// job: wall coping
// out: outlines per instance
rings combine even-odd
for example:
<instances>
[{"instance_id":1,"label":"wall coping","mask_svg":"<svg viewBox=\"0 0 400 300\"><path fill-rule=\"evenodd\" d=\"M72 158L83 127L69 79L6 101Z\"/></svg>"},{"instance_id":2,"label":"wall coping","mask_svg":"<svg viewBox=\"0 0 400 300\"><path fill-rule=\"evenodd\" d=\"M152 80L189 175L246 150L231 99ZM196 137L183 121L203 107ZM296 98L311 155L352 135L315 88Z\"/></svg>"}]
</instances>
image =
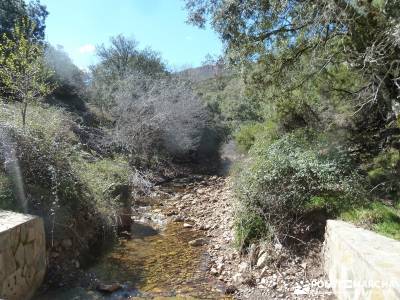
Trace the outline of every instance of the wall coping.
<instances>
[{"instance_id":1,"label":"wall coping","mask_svg":"<svg viewBox=\"0 0 400 300\"><path fill-rule=\"evenodd\" d=\"M46 269L46 258L45 237L44 224L42 218L31 215L26 215L18 213L0 210L0 298L10 300L23 300L30 299L43 280Z\"/></svg>"},{"instance_id":2,"label":"wall coping","mask_svg":"<svg viewBox=\"0 0 400 300\"><path fill-rule=\"evenodd\" d=\"M38 218L35 216L31 215L12 212L10 211L0 210L0 233L2 232L18 226L33 219Z\"/></svg>"},{"instance_id":3,"label":"wall coping","mask_svg":"<svg viewBox=\"0 0 400 300\"><path fill-rule=\"evenodd\" d=\"M400 299L400 241L395 240L365 229L357 227L352 224L337 220L327 220L324 247L324 267L327 274L334 293L339 300L346 299L368 300L383 299Z\"/></svg>"},{"instance_id":4,"label":"wall coping","mask_svg":"<svg viewBox=\"0 0 400 300\"><path fill-rule=\"evenodd\" d=\"M392 239L369 230L364 229L343 221L337 220L327 220L327 227L332 226L335 228L335 234L340 235L342 242L346 243L351 249L359 255L364 258L367 264L376 271L381 273L386 278L390 277L397 280L400 280L400 241ZM381 258L377 264L376 261L377 257Z\"/></svg>"}]
</instances>

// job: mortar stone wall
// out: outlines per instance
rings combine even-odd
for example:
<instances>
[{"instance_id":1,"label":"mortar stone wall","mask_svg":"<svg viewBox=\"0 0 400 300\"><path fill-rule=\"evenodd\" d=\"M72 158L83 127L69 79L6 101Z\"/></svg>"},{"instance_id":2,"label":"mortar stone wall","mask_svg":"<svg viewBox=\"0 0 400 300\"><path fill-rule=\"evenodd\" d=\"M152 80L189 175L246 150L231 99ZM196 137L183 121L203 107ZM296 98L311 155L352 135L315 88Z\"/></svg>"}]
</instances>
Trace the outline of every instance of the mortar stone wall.
<instances>
[{"instance_id":1,"label":"mortar stone wall","mask_svg":"<svg viewBox=\"0 0 400 300\"><path fill-rule=\"evenodd\" d=\"M45 240L44 225L41 218L29 215L21 214L0 210L0 299L17 300L30 299L42 282L46 269Z\"/></svg>"},{"instance_id":2,"label":"mortar stone wall","mask_svg":"<svg viewBox=\"0 0 400 300\"><path fill-rule=\"evenodd\" d=\"M329 279L333 292L338 299L383 300L400 299L400 242L383 236L370 231L355 227L355 226L345 222L333 220L328 220L326 230L323 253L324 257L324 267Z\"/></svg>"}]
</instances>

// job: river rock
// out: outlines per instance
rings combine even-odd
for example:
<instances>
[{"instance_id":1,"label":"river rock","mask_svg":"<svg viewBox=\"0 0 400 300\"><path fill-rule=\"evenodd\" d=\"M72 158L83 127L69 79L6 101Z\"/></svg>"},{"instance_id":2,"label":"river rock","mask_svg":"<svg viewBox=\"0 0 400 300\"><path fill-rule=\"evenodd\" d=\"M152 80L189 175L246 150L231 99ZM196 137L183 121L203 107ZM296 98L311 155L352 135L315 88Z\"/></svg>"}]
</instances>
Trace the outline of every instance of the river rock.
<instances>
[{"instance_id":1,"label":"river rock","mask_svg":"<svg viewBox=\"0 0 400 300\"><path fill-rule=\"evenodd\" d=\"M112 293L122 288L122 286L120 284L116 283L112 284L108 284L110 285L104 284L99 284L96 289L102 292Z\"/></svg>"},{"instance_id":2,"label":"river rock","mask_svg":"<svg viewBox=\"0 0 400 300\"><path fill-rule=\"evenodd\" d=\"M166 216L171 216L179 214L174 210L170 210L165 213Z\"/></svg>"},{"instance_id":3,"label":"river rock","mask_svg":"<svg viewBox=\"0 0 400 300\"><path fill-rule=\"evenodd\" d=\"M210 274L215 276L218 275L219 275L219 273L217 269L213 267L213 268L210 269Z\"/></svg>"},{"instance_id":4,"label":"river rock","mask_svg":"<svg viewBox=\"0 0 400 300\"><path fill-rule=\"evenodd\" d=\"M278 243L274 244L274 246L275 250L279 251L282 250L283 246L279 243Z\"/></svg>"},{"instance_id":5,"label":"river rock","mask_svg":"<svg viewBox=\"0 0 400 300\"><path fill-rule=\"evenodd\" d=\"M130 232L126 231L123 231L119 233L120 236L127 239L131 239L132 237Z\"/></svg>"},{"instance_id":6,"label":"river rock","mask_svg":"<svg viewBox=\"0 0 400 300\"><path fill-rule=\"evenodd\" d=\"M207 191L207 189L203 188L199 188L198 190L197 188L197 193L201 195L205 194Z\"/></svg>"},{"instance_id":7,"label":"river rock","mask_svg":"<svg viewBox=\"0 0 400 300\"><path fill-rule=\"evenodd\" d=\"M201 225L200 225L199 229L205 231L210 229L210 226L208 225L203 225L205 224Z\"/></svg>"},{"instance_id":8,"label":"river rock","mask_svg":"<svg viewBox=\"0 0 400 300\"><path fill-rule=\"evenodd\" d=\"M190 240L188 244L191 246L198 247L196 246L201 246L207 244L207 240L206 240L202 238L200 238L196 239L191 241Z\"/></svg>"},{"instance_id":9,"label":"river rock","mask_svg":"<svg viewBox=\"0 0 400 300\"><path fill-rule=\"evenodd\" d=\"M176 222L184 222L184 218L181 216L177 216L173 218L173 221Z\"/></svg>"},{"instance_id":10,"label":"river rock","mask_svg":"<svg viewBox=\"0 0 400 300\"><path fill-rule=\"evenodd\" d=\"M187 200L191 198L191 194L187 194L183 196L182 196L181 200L183 200L183 201Z\"/></svg>"},{"instance_id":11,"label":"river rock","mask_svg":"<svg viewBox=\"0 0 400 300\"><path fill-rule=\"evenodd\" d=\"M236 293L238 290L236 286L232 285L228 285L225 289L225 293L226 295L230 295Z\"/></svg>"},{"instance_id":12,"label":"river rock","mask_svg":"<svg viewBox=\"0 0 400 300\"><path fill-rule=\"evenodd\" d=\"M217 262L217 266L216 269L218 273L221 273L224 268L224 263L223 262L219 262L218 264Z\"/></svg>"},{"instance_id":13,"label":"river rock","mask_svg":"<svg viewBox=\"0 0 400 300\"><path fill-rule=\"evenodd\" d=\"M256 266L257 268L261 268L265 266L267 264L268 258L268 253L265 252L258 258Z\"/></svg>"},{"instance_id":14,"label":"river rock","mask_svg":"<svg viewBox=\"0 0 400 300\"><path fill-rule=\"evenodd\" d=\"M184 223L183 226L185 228L192 228L193 226L193 225L188 223Z\"/></svg>"},{"instance_id":15,"label":"river rock","mask_svg":"<svg viewBox=\"0 0 400 300\"><path fill-rule=\"evenodd\" d=\"M243 280L243 275L240 273L236 273L236 274L232 276L232 280L236 283L241 284Z\"/></svg>"},{"instance_id":16,"label":"river rock","mask_svg":"<svg viewBox=\"0 0 400 300\"><path fill-rule=\"evenodd\" d=\"M242 284L249 285L247 286L252 287L256 286L256 280L254 276L248 275L243 279Z\"/></svg>"},{"instance_id":17,"label":"river rock","mask_svg":"<svg viewBox=\"0 0 400 300\"><path fill-rule=\"evenodd\" d=\"M246 262L241 262L238 267L239 272L247 272L249 269L249 264Z\"/></svg>"}]
</instances>

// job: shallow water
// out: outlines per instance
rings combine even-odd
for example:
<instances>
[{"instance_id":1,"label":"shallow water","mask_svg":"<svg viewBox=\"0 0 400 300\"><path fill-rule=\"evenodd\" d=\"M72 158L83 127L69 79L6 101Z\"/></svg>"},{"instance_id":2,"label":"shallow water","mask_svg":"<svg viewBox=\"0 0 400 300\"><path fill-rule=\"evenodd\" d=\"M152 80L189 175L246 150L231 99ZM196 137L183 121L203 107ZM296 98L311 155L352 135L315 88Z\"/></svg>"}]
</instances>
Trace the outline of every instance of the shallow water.
<instances>
[{"instance_id":1,"label":"shallow water","mask_svg":"<svg viewBox=\"0 0 400 300\"><path fill-rule=\"evenodd\" d=\"M133 231L140 234L134 234L131 240L124 241L109 254L103 258L99 264L90 270L96 274L102 282L123 282L137 288L140 292L155 295L172 296L181 295L214 299L217 295L221 295L220 291L213 289L212 284L208 279L205 272L206 256L203 249L189 246L188 241L201 236L196 232L185 228L179 223L170 223L162 233L156 234L144 225L140 225L140 229L137 228ZM148 234L143 235L144 231Z\"/></svg>"},{"instance_id":2,"label":"shallow water","mask_svg":"<svg viewBox=\"0 0 400 300\"><path fill-rule=\"evenodd\" d=\"M35 299L134 299L230 299L223 294L223 286L214 279L206 275L207 255L203 247L189 247L188 242L196 238L202 237L202 233L189 228L184 228L182 223L176 223L172 222L165 225L163 229L154 229L158 226L151 226L151 213L157 211L155 219L159 218L160 210L156 204L151 207L143 207L147 213L148 223L135 221L130 230L131 239L121 239L115 247L101 258L96 264L86 270L88 273L92 273L101 283L110 284L116 283L121 284L123 288L113 293L106 294L93 290L86 289L78 286L48 292L43 296ZM140 216L146 215L142 210Z\"/></svg>"}]
</instances>

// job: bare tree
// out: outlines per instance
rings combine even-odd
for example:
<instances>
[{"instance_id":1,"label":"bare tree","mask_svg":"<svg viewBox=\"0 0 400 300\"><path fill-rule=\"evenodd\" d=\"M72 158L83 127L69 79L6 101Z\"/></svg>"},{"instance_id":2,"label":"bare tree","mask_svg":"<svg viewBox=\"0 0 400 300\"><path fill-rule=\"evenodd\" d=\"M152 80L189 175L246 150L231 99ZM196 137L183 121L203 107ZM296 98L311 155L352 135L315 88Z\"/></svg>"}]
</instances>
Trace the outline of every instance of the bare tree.
<instances>
[{"instance_id":1,"label":"bare tree","mask_svg":"<svg viewBox=\"0 0 400 300\"><path fill-rule=\"evenodd\" d=\"M131 153L147 160L159 155L184 156L194 152L199 148L204 131L207 126L208 118L207 112L198 96L192 90L189 82L173 77L168 77L160 79L153 79L136 73L121 82L116 96L116 108L114 112L116 119L115 140Z\"/></svg>"}]
</instances>

